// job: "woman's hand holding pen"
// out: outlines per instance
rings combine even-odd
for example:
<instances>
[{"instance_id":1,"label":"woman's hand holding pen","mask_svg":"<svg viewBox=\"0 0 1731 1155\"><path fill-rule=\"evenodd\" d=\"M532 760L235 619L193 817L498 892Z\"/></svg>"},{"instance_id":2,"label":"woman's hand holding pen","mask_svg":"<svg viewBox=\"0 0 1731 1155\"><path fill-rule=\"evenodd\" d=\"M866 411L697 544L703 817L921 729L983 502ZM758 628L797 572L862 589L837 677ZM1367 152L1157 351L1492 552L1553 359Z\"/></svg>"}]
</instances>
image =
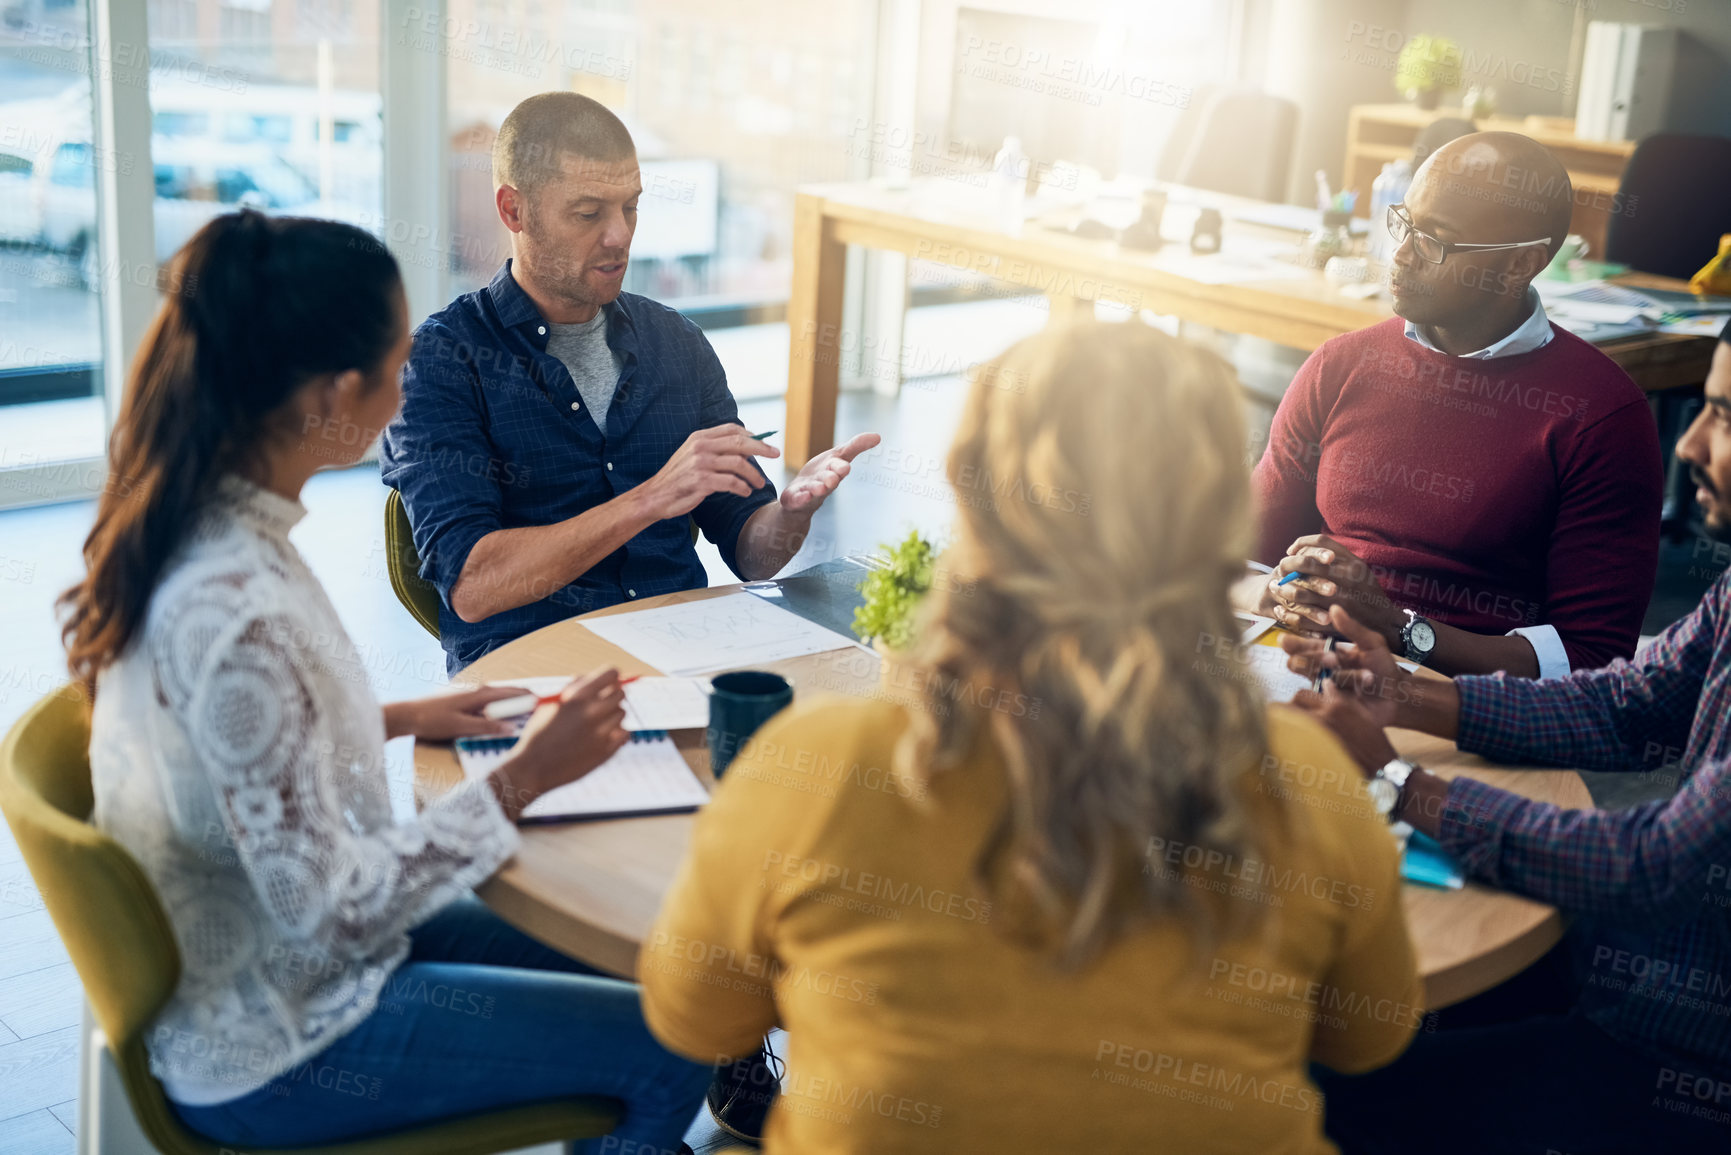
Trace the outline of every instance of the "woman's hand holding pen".
<instances>
[{"instance_id":1,"label":"woman's hand holding pen","mask_svg":"<svg viewBox=\"0 0 1731 1155\"><path fill-rule=\"evenodd\" d=\"M520 695L521 691L497 687L481 688L386 704L383 708L387 740L408 735L431 741L446 741L460 737L496 735L510 733L513 727L494 719L486 710L494 702Z\"/></svg>"},{"instance_id":2,"label":"woman's hand holding pen","mask_svg":"<svg viewBox=\"0 0 1731 1155\"><path fill-rule=\"evenodd\" d=\"M525 727L510 758L491 774L489 781L509 820L516 821L525 807L546 791L583 777L613 755L626 741L623 687L616 669L608 668L573 681L553 702L538 706Z\"/></svg>"}]
</instances>

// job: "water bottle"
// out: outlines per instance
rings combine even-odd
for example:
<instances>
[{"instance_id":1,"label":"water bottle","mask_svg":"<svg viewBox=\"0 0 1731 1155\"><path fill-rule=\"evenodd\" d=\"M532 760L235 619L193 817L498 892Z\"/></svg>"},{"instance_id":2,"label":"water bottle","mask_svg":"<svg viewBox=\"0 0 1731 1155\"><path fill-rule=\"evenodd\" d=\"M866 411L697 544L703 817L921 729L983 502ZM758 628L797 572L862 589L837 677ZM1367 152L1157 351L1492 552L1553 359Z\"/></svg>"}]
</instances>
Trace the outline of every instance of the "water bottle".
<instances>
[{"instance_id":1,"label":"water bottle","mask_svg":"<svg viewBox=\"0 0 1731 1155\"><path fill-rule=\"evenodd\" d=\"M1384 163L1379 174L1373 182L1370 209L1368 254L1373 261L1385 265L1389 263L1393 252L1393 243L1386 226L1388 206L1399 202L1394 195L1397 179L1394 161Z\"/></svg>"},{"instance_id":2,"label":"water bottle","mask_svg":"<svg viewBox=\"0 0 1731 1155\"><path fill-rule=\"evenodd\" d=\"M1386 227L1386 206L1403 204L1413 181L1413 169L1409 158L1400 158L1385 165L1385 172L1389 179L1386 204L1383 208L1373 208L1373 218L1371 222L1371 235L1374 241L1379 240L1385 254L1378 259L1384 264L1391 264L1395 247Z\"/></svg>"},{"instance_id":3,"label":"water bottle","mask_svg":"<svg viewBox=\"0 0 1731 1155\"><path fill-rule=\"evenodd\" d=\"M1001 227L1012 233L1019 233L1022 225L1028 166L1027 159L1018 136L1006 136L1003 146L995 156L990 184L994 205L994 214Z\"/></svg>"},{"instance_id":4,"label":"water bottle","mask_svg":"<svg viewBox=\"0 0 1731 1155\"><path fill-rule=\"evenodd\" d=\"M1414 173L1410 160L1406 158L1401 158L1392 162L1394 173L1394 183L1391 189L1391 204L1399 204L1403 203L1412 183Z\"/></svg>"}]
</instances>

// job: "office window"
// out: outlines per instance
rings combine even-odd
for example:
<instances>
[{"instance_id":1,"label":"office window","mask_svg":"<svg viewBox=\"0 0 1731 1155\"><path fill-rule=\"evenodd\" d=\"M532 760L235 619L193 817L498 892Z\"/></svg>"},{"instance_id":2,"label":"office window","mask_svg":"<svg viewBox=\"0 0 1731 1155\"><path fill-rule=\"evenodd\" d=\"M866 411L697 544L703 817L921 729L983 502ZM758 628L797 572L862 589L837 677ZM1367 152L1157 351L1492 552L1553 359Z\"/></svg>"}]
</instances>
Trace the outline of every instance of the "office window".
<instances>
[{"instance_id":1,"label":"office window","mask_svg":"<svg viewBox=\"0 0 1731 1155\"><path fill-rule=\"evenodd\" d=\"M293 142L293 118L287 114L263 115L240 113L231 113L224 118L223 140L239 143L262 141L279 145L287 145Z\"/></svg>"},{"instance_id":2,"label":"office window","mask_svg":"<svg viewBox=\"0 0 1731 1155\"><path fill-rule=\"evenodd\" d=\"M155 112L152 118L153 135L165 137L204 137L210 134L211 114L201 111L166 110Z\"/></svg>"},{"instance_id":3,"label":"office window","mask_svg":"<svg viewBox=\"0 0 1731 1155\"><path fill-rule=\"evenodd\" d=\"M149 20L153 44L162 45L195 41L198 33L198 0L149 0Z\"/></svg>"},{"instance_id":4,"label":"office window","mask_svg":"<svg viewBox=\"0 0 1731 1155\"><path fill-rule=\"evenodd\" d=\"M335 218L377 230L381 211L382 131L379 91L378 0L198 0L196 19L187 20L182 0L151 0L153 158L156 165L156 247L159 261L168 257L213 216L241 208ZM333 126L325 143L323 123L328 119Z\"/></svg>"},{"instance_id":5,"label":"office window","mask_svg":"<svg viewBox=\"0 0 1731 1155\"><path fill-rule=\"evenodd\" d=\"M917 150L883 150L928 175L985 171L1007 136L1015 135L1040 173L1062 162L1085 165L1108 176L1120 173L1153 176L1166 140L1197 94L1211 84L1230 84L1232 41L1230 0L1151 0L1128 6L1093 0L1031 0L1014 8L932 0L922 7L920 98L915 130L925 144Z\"/></svg>"},{"instance_id":6,"label":"office window","mask_svg":"<svg viewBox=\"0 0 1731 1155\"><path fill-rule=\"evenodd\" d=\"M355 5L348 0L299 0L296 15L304 35L348 37L354 30ZM376 7L369 5L368 18L376 18Z\"/></svg>"},{"instance_id":7,"label":"office window","mask_svg":"<svg viewBox=\"0 0 1731 1155\"><path fill-rule=\"evenodd\" d=\"M219 30L219 40L233 45L269 42L271 35L271 0L223 0L220 7Z\"/></svg>"},{"instance_id":8,"label":"office window","mask_svg":"<svg viewBox=\"0 0 1731 1155\"><path fill-rule=\"evenodd\" d=\"M510 4L489 0L453 0L445 27L405 29L405 33L448 60L449 126L452 134L451 279L454 292L484 284L510 252L493 205L489 152L499 124L517 101L539 92L569 89L594 97L621 115L636 140L645 188L626 288L695 311L713 306L772 305L784 302L790 277L794 189L803 182L848 179L860 167L850 148L854 120L871 116L872 66L862 53L874 30L876 0L835 0L822 4L754 0L720 8L703 0L582 0L561 4Z\"/></svg>"},{"instance_id":9,"label":"office window","mask_svg":"<svg viewBox=\"0 0 1731 1155\"><path fill-rule=\"evenodd\" d=\"M105 437L100 300L91 285L97 265L95 190L97 164L133 164L132 158L94 149L89 71L89 16L86 0L10 3L0 27L0 187L0 504L28 503L51 495L32 492L23 472L6 479L5 472L101 455Z\"/></svg>"},{"instance_id":10,"label":"office window","mask_svg":"<svg viewBox=\"0 0 1731 1155\"><path fill-rule=\"evenodd\" d=\"M332 140L338 143L346 143L357 138L360 133L364 131L364 127L360 122L344 120L334 120L332 128ZM314 122L314 140L321 139L322 129L322 122Z\"/></svg>"}]
</instances>

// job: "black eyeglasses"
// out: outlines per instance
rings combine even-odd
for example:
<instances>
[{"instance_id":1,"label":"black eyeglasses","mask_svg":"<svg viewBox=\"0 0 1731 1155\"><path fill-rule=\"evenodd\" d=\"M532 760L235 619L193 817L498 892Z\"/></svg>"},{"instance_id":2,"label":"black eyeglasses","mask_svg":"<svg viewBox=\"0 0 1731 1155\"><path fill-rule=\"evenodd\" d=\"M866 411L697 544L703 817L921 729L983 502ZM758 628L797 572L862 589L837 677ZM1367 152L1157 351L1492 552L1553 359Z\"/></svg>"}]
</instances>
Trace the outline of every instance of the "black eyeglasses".
<instances>
[{"instance_id":1,"label":"black eyeglasses","mask_svg":"<svg viewBox=\"0 0 1731 1155\"><path fill-rule=\"evenodd\" d=\"M1417 229L1404 205L1390 205L1387 211L1386 224L1391 237L1398 248L1411 236L1415 254L1429 263L1441 265L1450 252L1463 250L1480 252L1515 249L1551 243L1551 237L1521 242L1490 244L1478 244L1447 242Z\"/></svg>"}]
</instances>

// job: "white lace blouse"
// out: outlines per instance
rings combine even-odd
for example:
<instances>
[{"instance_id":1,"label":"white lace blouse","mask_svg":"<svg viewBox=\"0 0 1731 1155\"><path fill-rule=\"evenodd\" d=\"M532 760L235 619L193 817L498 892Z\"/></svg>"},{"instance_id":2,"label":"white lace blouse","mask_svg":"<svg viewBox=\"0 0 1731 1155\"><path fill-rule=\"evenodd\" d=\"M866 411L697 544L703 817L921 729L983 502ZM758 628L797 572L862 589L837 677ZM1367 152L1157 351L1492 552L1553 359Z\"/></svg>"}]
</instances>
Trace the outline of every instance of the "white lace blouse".
<instances>
[{"instance_id":1,"label":"white lace blouse","mask_svg":"<svg viewBox=\"0 0 1731 1155\"><path fill-rule=\"evenodd\" d=\"M141 632L98 680L91 749L96 823L135 855L163 901L179 944L183 969L175 994L148 1034L152 1068L176 1101L201 1106L238 1098L324 1048L364 1019L408 950L407 931L496 870L517 848L517 833L483 782L469 783L425 807L411 823L394 823L383 760L384 722L355 649L322 588L286 536L306 512L299 504L229 476L194 520L159 581Z\"/></svg>"}]
</instances>

